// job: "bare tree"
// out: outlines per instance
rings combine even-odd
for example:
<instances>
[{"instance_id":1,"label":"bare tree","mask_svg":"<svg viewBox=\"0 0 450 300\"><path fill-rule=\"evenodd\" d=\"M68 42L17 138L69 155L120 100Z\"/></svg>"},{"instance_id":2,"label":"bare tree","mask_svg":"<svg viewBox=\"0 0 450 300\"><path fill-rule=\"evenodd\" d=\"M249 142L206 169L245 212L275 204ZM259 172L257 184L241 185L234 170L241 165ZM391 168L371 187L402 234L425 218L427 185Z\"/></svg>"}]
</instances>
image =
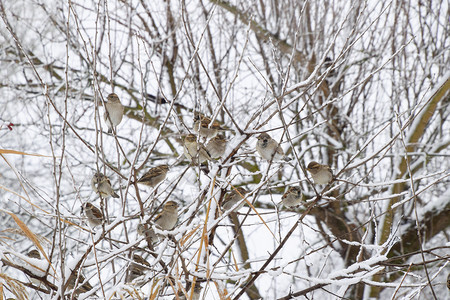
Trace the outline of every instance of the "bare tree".
<instances>
[{"instance_id":1,"label":"bare tree","mask_svg":"<svg viewBox=\"0 0 450 300\"><path fill-rule=\"evenodd\" d=\"M308 299L356 299L413 298L440 299L447 294L449 215L450 81L448 3L419 1L247 1L84 1L59 2L22 0L0 1L2 94L0 107L2 224L0 255L2 263L0 297L69 299L76 298L126 298L145 299L191 297L198 291L203 299L291 299L302 296ZM108 134L104 116L108 93L116 93L124 106L124 119ZM269 133L290 160L263 159L254 148L261 133ZM333 179L327 184L316 184L307 169L312 161L332 167ZM168 176L155 186L144 186L138 181L151 167L169 165ZM90 185L93 175L99 172L105 174L118 198L95 193ZM219 132L228 141L225 151L216 156L211 149L212 137L203 137L198 127ZM174 229L164 228L156 214L167 211L171 200L178 204L178 220ZM302 204L292 209L281 204L282 196L291 186L301 187ZM186 135L196 134L194 152L205 153L206 163L196 164L195 154L183 155ZM87 220L88 213L80 208L90 201L105 219L98 225ZM29 254L34 249L40 257Z\"/></svg>"}]
</instances>

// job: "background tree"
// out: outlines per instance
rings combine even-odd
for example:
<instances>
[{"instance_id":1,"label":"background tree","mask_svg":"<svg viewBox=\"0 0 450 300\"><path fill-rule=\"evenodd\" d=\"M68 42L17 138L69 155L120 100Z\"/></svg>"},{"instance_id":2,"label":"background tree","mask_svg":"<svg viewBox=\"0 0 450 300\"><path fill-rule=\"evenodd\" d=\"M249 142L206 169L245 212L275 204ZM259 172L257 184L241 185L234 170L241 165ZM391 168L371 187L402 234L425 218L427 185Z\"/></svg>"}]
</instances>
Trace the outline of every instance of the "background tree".
<instances>
[{"instance_id":1,"label":"background tree","mask_svg":"<svg viewBox=\"0 0 450 300\"><path fill-rule=\"evenodd\" d=\"M61 2L20 0L0 2L1 17L2 73L0 107L2 223L0 289L1 297L34 298L94 297L173 298L175 293L193 289L200 282L204 299L289 299L300 296L322 299L413 298L438 299L447 296L449 209L450 84L448 2L400 1L383 2L349 1L165 1L73 1ZM225 130L228 146L222 157L198 167L183 157L183 138L193 131L194 116L199 113L218 121ZM138 224L154 219L165 203L171 200L180 204L178 226L149 247L150 238L137 235ZM290 163L264 160L255 152L256 136L267 131L292 159ZM102 108L109 93L117 93L125 107L125 117L114 133L108 136ZM311 160L332 166L336 179L328 185L315 185L305 168ZM171 167L165 181L154 189L133 183L150 168L166 163ZM103 199L91 190L91 177L99 170L107 175L120 198ZM220 208L227 194L239 187L246 188L245 206L236 213ZM290 186L301 186L305 203L291 210L279 204L283 194ZM87 223L80 206L90 201L102 211L107 221L93 229ZM42 259L31 260L24 255L36 247ZM138 282L127 282L131 271L142 276ZM132 254L138 254L147 261L139 268Z\"/></svg>"}]
</instances>

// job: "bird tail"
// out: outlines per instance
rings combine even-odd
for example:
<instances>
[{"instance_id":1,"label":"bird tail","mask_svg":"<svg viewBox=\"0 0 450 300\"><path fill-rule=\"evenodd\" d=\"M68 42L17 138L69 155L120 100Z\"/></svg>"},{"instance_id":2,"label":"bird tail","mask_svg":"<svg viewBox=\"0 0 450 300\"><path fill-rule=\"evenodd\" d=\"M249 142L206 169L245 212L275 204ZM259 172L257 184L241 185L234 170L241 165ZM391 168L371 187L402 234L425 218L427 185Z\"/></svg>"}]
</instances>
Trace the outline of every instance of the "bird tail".
<instances>
[{"instance_id":1,"label":"bird tail","mask_svg":"<svg viewBox=\"0 0 450 300\"><path fill-rule=\"evenodd\" d=\"M113 192L111 196L114 198L120 198L118 194L114 192Z\"/></svg>"}]
</instances>

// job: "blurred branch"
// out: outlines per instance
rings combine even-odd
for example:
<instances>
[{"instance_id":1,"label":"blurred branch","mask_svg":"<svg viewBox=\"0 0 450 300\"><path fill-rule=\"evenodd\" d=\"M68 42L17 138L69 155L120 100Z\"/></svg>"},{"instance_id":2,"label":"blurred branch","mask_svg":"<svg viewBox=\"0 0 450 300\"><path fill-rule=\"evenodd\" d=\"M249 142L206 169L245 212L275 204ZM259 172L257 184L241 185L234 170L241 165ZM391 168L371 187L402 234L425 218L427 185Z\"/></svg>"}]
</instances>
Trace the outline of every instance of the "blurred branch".
<instances>
[{"instance_id":1,"label":"blurred branch","mask_svg":"<svg viewBox=\"0 0 450 300\"><path fill-rule=\"evenodd\" d=\"M448 94L450 90L450 73L448 73L442 84L436 88L436 91L432 94L420 113L420 116L414 120L413 124L416 125L410 135L408 141L406 141L408 152L412 152L415 150L415 146L423 136L430 120L436 111L437 105L449 97ZM390 200L387 213L382 226L380 239L379 243L384 243L388 238L390 234L393 222L394 214L394 210L393 205L400 201L401 197L395 197ZM397 167L398 171L397 179L401 179L407 172L407 165L410 159L407 155L402 157L399 166ZM394 185L392 189L392 194L399 194L403 192L406 187L406 182L401 182Z\"/></svg>"},{"instance_id":2,"label":"blurred branch","mask_svg":"<svg viewBox=\"0 0 450 300\"><path fill-rule=\"evenodd\" d=\"M237 7L226 1L216 0L209 0L213 3L218 5L229 12L236 16L245 24L250 24L250 27L256 35L261 41L266 42L272 41L284 54L289 55L291 54L293 49L291 45L284 40L282 40L277 36L271 33L247 14L238 9ZM298 50L294 50L294 60L304 65L307 63L306 55Z\"/></svg>"},{"instance_id":3,"label":"blurred branch","mask_svg":"<svg viewBox=\"0 0 450 300\"><path fill-rule=\"evenodd\" d=\"M423 219L419 220L421 225L420 232L421 236L424 237L424 242L428 241L436 235L445 231L450 228L450 195L446 200L446 204L442 207L436 208L436 207L424 213ZM408 227L402 230L404 232L399 241L395 243L386 256L393 259L390 262L394 264L405 264L408 256L403 256L404 254L415 253L420 250L420 239L417 238L418 234L418 230L415 223L410 222ZM402 275L398 273L391 273L388 280L393 281Z\"/></svg>"}]
</instances>

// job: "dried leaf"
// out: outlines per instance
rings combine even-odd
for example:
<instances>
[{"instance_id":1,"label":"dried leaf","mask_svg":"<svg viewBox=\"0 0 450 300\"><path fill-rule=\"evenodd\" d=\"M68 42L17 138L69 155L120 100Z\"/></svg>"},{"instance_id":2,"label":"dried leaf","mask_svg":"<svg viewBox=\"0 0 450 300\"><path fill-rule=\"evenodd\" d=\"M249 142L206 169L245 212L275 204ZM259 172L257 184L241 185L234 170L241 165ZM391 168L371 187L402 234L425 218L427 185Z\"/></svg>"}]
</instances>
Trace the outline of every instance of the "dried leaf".
<instances>
[{"instance_id":1,"label":"dried leaf","mask_svg":"<svg viewBox=\"0 0 450 300\"><path fill-rule=\"evenodd\" d=\"M34 204L28 199L13 191L8 189L8 188L5 187L0 185L0 189L2 189L11 193L19 197L24 200L31 205L36 208L42 211L47 214L49 214L49 213L42 209L38 206Z\"/></svg>"},{"instance_id":2,"label":"dried leaf","mask_svg":"<svg viewBox=\"0 0 450 300\"><path fill-rule=\"evenodd\" d=\"M197 226L185 235L180 239L180 245L183 246L188 239L200 228L200 225L197 225Z\"/></svg>"},{"instance_id":3,"label":"dried leaf","mask_svg":"<svg viewBox=\"0 0 450 300\"><path fill-rule=\"evenodd\" d=\"M215 286L221 300L230 300L231 298L229 297L226 289L221 289L220 285L215 280L214 282Z\"/></svg>"},{"instance_id":4,"label":"dried leaf","mask_svg":"<svg viewBox=\"0 0 450 300\"><path fill-rule=\"evenodd\" d=\"M246 198L244 199L247 204L248 204L261 220L266 227L275 239L276 241L276 238L274 234L272 232L264 220L253 205L252 205L250 201L249 202Z\"/></svg>"},{"instance_id":5,"label":"dried leaf","mask_svg":"<svg viewBox=\"0 0 450 300\"><path fill-rule=\"evenodd\" d=\"M4 210L0 210L9 214L14 220L19 227L25 234L35 245L40 251L43 255L49 264L52 266L50 261L43 248L39 240L35 234L27 227L25 223L23 223L14 213ZM56 274L56 272L57 271L52 268Z\"/></svg>"},{"instance_id":6,"label":"dried leaf","mask_svg":"<svg viewBox=\"0 0 450 300\"><path fill-rule=\"evenodd\" d=\"M47 157L53 157L51 156L44 155L38 154L33 154L19 151L7 149L0 149L0 154L11 154L26 155L30 156Z\"/></svg>"},{"instance_id":7,"label":"dried leaf","mask_svg":"<svg viewBox=\"0 0 450 300\"><path fill-rule=\"evenodd\" d=\"M231 249L231 254L233 259L233 263L234 261L236 271L239 271L239 269L236 258L235 257L234 253Z\"/></svg>"}]
</instances>

